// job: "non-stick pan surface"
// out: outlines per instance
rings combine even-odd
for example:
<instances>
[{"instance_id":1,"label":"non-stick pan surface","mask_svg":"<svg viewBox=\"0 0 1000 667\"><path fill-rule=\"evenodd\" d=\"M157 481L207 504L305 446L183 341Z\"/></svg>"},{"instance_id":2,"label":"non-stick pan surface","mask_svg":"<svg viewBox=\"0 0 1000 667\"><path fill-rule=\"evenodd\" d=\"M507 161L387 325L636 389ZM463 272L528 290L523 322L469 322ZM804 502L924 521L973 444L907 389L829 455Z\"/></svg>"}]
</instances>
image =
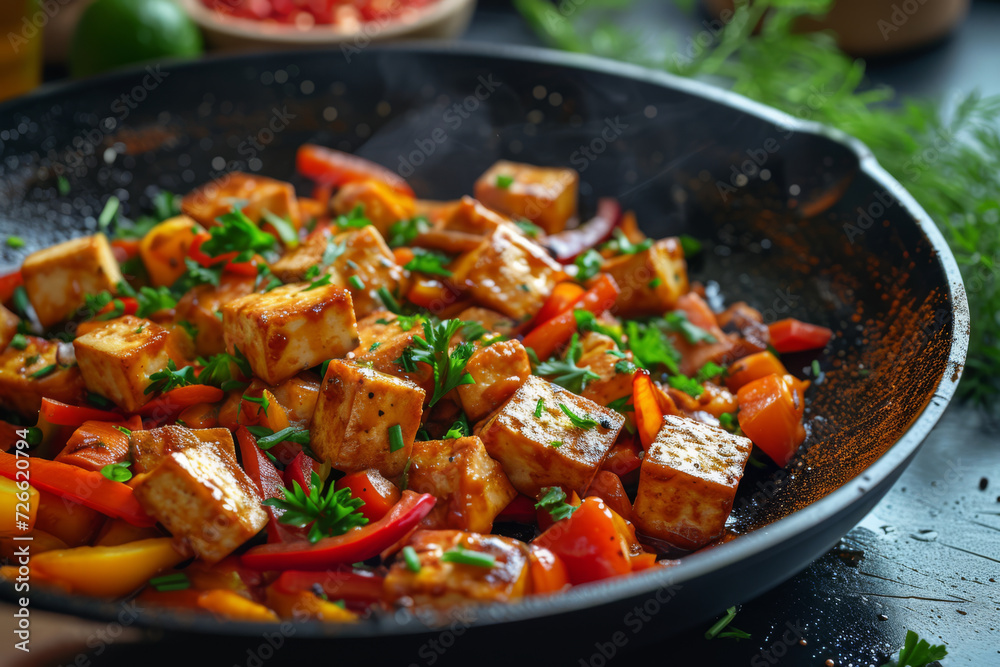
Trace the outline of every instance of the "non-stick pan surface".
<instances>
[{"instance_id":1,"label":"non-stick pan surface","mask_svg":"<svg viewBox=\"0 0 1000 667\"><path fill-rule=\"evenodd\" d=\"M582 209L592 212L597 196L617 196L652 236L687 233L704 240L705 250L692 264L692 276L729 301L746 300L772 320L791 316L830 326L838 334L820 358L825 377L810 390L809 436L799 457L785 469L751 469L742 484L730 525L736 539L685 559L680 564L512 605L475 608L448 622L503 644L505 636L531 643L568 628L573 641L595 641L618 630L652 638L697 623L790 577L837 541L880 499L908 463L952 396L964 361L970 319L955 259L927 216L859 143L717 89L618 63L533 49L461 46L275 54L157 65L43 91L0 107L0 237L15 233L28 241L26 250L3 249L0 264L14 268L27 252L73 235L94 232L104 199L115 193L133 218L148 207L153 186L181 193L232 170L254 171L308 186L293 176L295 150L306 141L356 152L400 172L423 198L450 199L470 191L474 178L498 158L574 167L581 173ZM297 625L294 637L341 637L345 645L389 646L371 639L429 632L424 620L404 612L384 614L356 625ZM161 610L139 610L137 623L171 630L226 635L258 635L268 628ZM122 604L32 590L32 605L110 620L123 614ZM785 358L800 376L813 357ZM69 191L60 195L59 176L68 180Z\"/></svg>"}]
</instances>

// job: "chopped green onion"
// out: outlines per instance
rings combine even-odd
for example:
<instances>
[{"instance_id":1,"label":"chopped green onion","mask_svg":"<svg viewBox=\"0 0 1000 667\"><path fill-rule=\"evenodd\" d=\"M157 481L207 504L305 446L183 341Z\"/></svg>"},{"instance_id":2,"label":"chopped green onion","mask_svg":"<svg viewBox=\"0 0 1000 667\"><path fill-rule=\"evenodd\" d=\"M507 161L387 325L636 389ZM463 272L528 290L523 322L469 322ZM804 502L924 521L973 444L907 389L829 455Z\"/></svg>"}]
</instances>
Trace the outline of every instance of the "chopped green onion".
<instances>
[{"instance_id":1,"label":"chopped green onion","mask_svg":"<svg viewBox=\"0 0 1000 667\"><path fill-rule=\"evenodd\" d=\"M537 419L541 417L544 406L544 402L542 398L539 398L537 401L534 413L534 415Z\"/></svg>"},{"instance_id":2,"label":"chopped green onion","mask_svg":"<svg viewBox=\"0 0 1000 667\"><path fill-rule=\"evenodd\" d=\"M421 562L415 550L412 546L405 546L402 550L402 554L407 567L411 572L418 573L421 569Z\"/></svg>"},{"instance_id":3,"label":"chopped green onion","mask_svg":"<svg viewBox=\"0 0 1000 667\"><path fill-rule=\"evenodd\" d=\"M507 175L498 175L496 179L496 186L502 189L507 189L513 184L514 180L513 176Z\"/></svg>"},{"instance_id":4,"label":"chopped green onion","mask_svg":"<svg viewBox=\"0 0 1000 667\"><path fill-rule=\"evenodd\" d=\"M365 283L356 275L351 275L348 280L349 285L355 289L360 290L365 289Z\"/></svg>"},{"instance_id":5,"label":"chopped green onion","mask_svg":"<svg viewBox=\"0 0 1000 667\"><path fill-rule=\"evenodd\" d=\"M405 444L403 438L401 426L400 424L395 424L389 428L388 432L389 440L389 448L390 452L395 452L405 447Z\"/></svg>"},{"instance_id":6,"label":"chopped green onion","mask_svg":"<svg viewBox=\"0 0 1000 667\"><path fill-rule=\"evenodd\" d=\"M467 549L460 544L455 546L455 548L445 552L440 559L444 562L448 562L486 568L493 568L495 564L495 558L492 554L487 554Z\"/></svg>"}]
</instances>

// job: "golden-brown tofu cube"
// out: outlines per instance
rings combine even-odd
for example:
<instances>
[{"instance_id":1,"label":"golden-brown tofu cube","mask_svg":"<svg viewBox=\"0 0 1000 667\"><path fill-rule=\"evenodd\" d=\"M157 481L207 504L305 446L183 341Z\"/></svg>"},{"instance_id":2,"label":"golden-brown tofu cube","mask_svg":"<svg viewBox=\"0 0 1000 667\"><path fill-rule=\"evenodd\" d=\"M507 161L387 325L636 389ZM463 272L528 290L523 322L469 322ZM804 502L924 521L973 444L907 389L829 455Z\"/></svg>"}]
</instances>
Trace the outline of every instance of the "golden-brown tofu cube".
<instances>
[{"instance_id":1,"label":"golden-brown tofu cube","mask_svg":"<svg viewBox=\"0 0 1000 667\"><path fill-rule=\"evenodd\" d=\"M409 541L420 561L419 572L412 572L401 558L397 558L387 574L383 588L387 602L410 605L431 605L444 607L471 602L509 602L517 600L526 594L528 585L528 566L527 545L515 539L494 535L483 535L452 530L421 530L413 534ZM492 557L492 565L484 566L450 562L442 557L445 553L455 551L459 548Z\"/></svg>"},{"instance_id":2,"label":"golden-brown tofu cube","mask_svg":"<svg viewBox=\"0 0 1000 667\"><path fill-rule=\"evenodd\" d=\"M342 357L359 343L350 293L345 289L328 285L313 288L307 283L296 283L279 287L262 294L250 294L222 306L224 333L227 350L232 353L236 347L246 356L254 374L269 384L276 384L328 359Z\"/></svg>"},{"instance_id":3,"label":"golden-brown tofu cube","mask_svg":"<svg viewBox=\"0 0 1000 667\"><path fill-rule=\"evenodd\" d=\"M752 448L752 442L748 439L688 418L666 415L662 428L643 458L637 495L634 505L634 520L639 530L647 535L662 539L685 549L697 549L722 535L725 522L731 511L736 491Z\"/></svg>"},{"instance_id":4,"label":"golden-brown tofu cube","mask_svg":"<svg viewBox=\"0 0 1000 667\"><path fill-rule=\"evenodd\" d=\"M653 314L658 315L674 307L679 297L688 291L688 281L686 264L680 242L675 238L666 238L655 243L648 249L639 253L616 256L604 262L602 270L612 275L621 291L616 301L617 313L621 318Z\"/></svg>"},{"instance_id":5,"label":"golden-brown tofu cube","mask_svg":"<svg viewBox=\"0 0 1000 667\"><path fill-rule=\"evenodd\" d=\"M131 431L129 449L130 457L133 462L132 472L136 474L153 471L168 453L194 447L207 447L236 459L235 447L231 431L227 428L193 429L175 425L170 425L153 429Z\"/></svg>"},{"instance_id":6,"label":"golden-brown tofu cube","mask_svg":"<svg viewBox=\"0 0 1000 667\"><path fill-rule=\"evenodd\" d=\"M475 197L488 206L515 218L527 219L538 225L547 233L557 233L564 229L568 221L576 215L579 175L574 169L542 167L500 160L478 178L474 187Z\"/></svg>"},{"instance_id":7,"label":"golden-brown tofu cube","mask_svg":"<svg viewBox=\"0 0 1000 667\"><path fill-rule=\"evenodd\" d=\"M85 295L114 290L117 283L123 279L107 238L101 233L91 236L73 239L32 253L24 261L21 271L26 292L41 324L48 327L72 316L84 303Z\"/></svg>"},{"instance_id":8,"label":"golden-brown tofu cube","mask_svg":"<svg viewBox=\"0 0 1000 667\"><path fill-rule=\"evenodd\" d=\"M290 221L297 230L302 222L293 186L289 183L265 177L239 172L231 172L194 190L183 198L181 205L182 212L206 227L215 226L217 218L232 211L234 207L239 207L248 218L258 223L263 217L265 210Z\"/></svg>"},{"instance_id":9,"label":"golden-brown tofu cube","mask_svg":"<svg viewBox=\"0 0 1000 667\"><path fill-rule=\"evenodd\" d=\"M223 322L217 315L223 305L240 297L250 294L254 291L255 278L223 273L218 286L207 284L200 285L187 292L178 302L175 308L174 322L184 322L194 328L194 341L196 354L203 356L211 356L225 351Z\"/></svg>"},{"instance_id":10,"label":"golden-brown tofu cube","mask_svg":"<svg viewBox=\"0 0 1000 667\"><path fill-rule=\"evenodd\" d=\"M588 369L600 377L588 380L584 386L581 395L595 402L605 406L618 399L632 394L632 374L629 370L633 356L631 351L625 352L622 357L613 339L606 335L591 331L583 334L580 338L581 355L577 362L579 367Z\"/></svg>"},{"instance_id":11,"label":"golden-brown tofu cube","mask_svg":"<svg viewBox=\"0 0 1000 667\"><path fill-rule=\"evenodd\" d=\"M133 412L150 400L153 395L144 393L150 383L149 376L166 368L170 357L168 345L170 334L166 329L148 320L128 315L107 322L102 326L75 339L74 344L77 362L88 390L106 397L127 412Z\"/></svg>"},{"instance_id":12,"label":"golden-brown tofu cube","mask_svg":"<svg viewBox=\"0 0 1000 667\"><path fill-rule=\"evenodd\" d=\"M6 348L16 334L20 318L15 314L0 304L0 350Z\"/></svg>"},{"instance_id":13,"label":"golden-brown tofu cube","mask_svg":"<svg viewBox=\"0 0 1000 667\"><path fill-rule=\"evenodd\" d=\"M423 336L422 323L418 320L400 319L387 311L379 311L368 316L358 323L360 343L353 353L353 358L360 363L370 364L374 370L411 381L430 393L433 387L433 371L427 363L417 362L415 371L406 371L397 362L406 348L411 347L414 335Z\"/></svg>"},{"instance_id":14,"label":"golden-brown tofu cube","mask_svg":"<svg viewBox=\"0 0 1000 667\"><path fill-rule=\"evenodd\" d=\"M499 461L514 487L523 494L534 497L543 487L561 485L583 496L625 422L622 415L536 376L531 376L497 413L484 425L479 434L491 456ZM586 426L575 425L562 406L577 417L586 420Z\"/></svg>"},{"instance_id":15,"label":"golden-brown tofu cube","mask_svg":"<svg viewBox=\"0 0 1000 667\"><path fill-rule=\"evenodd\" d=\"M403 473L421 420L425 391L411 382L342 360L331 360L322 384L314 415L310 445L320 458L339 470L350 472L371 468L377 469L384 477L391 478ZM390 434L398 426L402 445L393 451Z\"/></svg>"},{"instance_id":16,"label":"golden-brown tofu cube","mask_svg":"<svg viewBox=\"0 0 1000 667\"><path fill-rule=\"evenodd\" d=\"M483 326L487 331L499 334L506 337L511 337L515 334L515 330L517 323L512 319L490 309L478 307L471 307L463 310L455 317L466 322L477 322Z\"/></svg>"},{"instance_id":17,"label":"golden-brown tofu cube","mask_svg":"<svg viewBox=\"0 0 1000 667\"><path fill-rule=\"evenodd\" d=\"M500 227L482 242L478 248L460 257L453 266L453 283L466 288L477 303L522 322L533 316L542 306L557 282L565 277L561 267L542 247L505 225Z\"/></svg>"},{"instance_id":18,"label":"golden-brown tofu cube","mask_svg":"<svg viewBox=\"0 0 1000 667\"><path fill-rule=\"evenodd\" d=\"M172 535L186 543L197 556L210 564L220 561L263 529L269 517L262 508L258 491L234 458L216 448L197 446L167 453L153 470L139 477L134 489L135 496L146 512L163 524Z\"/></svg>"},{"instance_id":19,"label":"golden-brown tofu cube","mask_svg":"<svg viewBox=\"0 0 1000 667\"><path fill-rule=\"evenodd\" d=\"M26 346L22 351L10 345L0 353L0 406L13 410L32 421L37 416L43 396L68 403L76 403L84 397L86 388L78 366L64 366L59 363L59 343L32 336L26 336Z\"/></svg>"},{"instance_id":20,"label":"golden-brown tofu cube","mask_svg":"<svg viewBox=\"0 0 1000 667\"><path fill-rule=\"evenodd\" d=\"M474 198L464 195L460 202L447 210L447 214L444 218L441 228L445 230L469 233L479 235L488 235L492 233L500 226L511 222L509 219L490 209Z\"/></svg>"},{"instance_id":21,"label":"golden-brown tofu cube","mask_svg":"<svg viewBox=\"0 0 1000 667\"><path fill-rule=\"evenodd\" d=\"M335 215L349 215L357 206L362 205L364 214L384 237L388 234L391 226L396 222L414 217L415 213L415 201L411 196L398 192L378 181L369 180L344 184L330 202Z\"/></svg>"},{"instance_id":22,"label":"golden-brown tofu cube","mask_svg":"<svg viewBox=\"0 0 1000 667\"><path fill-rule=\"evenodd\" d=\"M531 374L530 360L524 347L518 340L508 340L490 344L475 351L467 362L466 370L475 379L475 384L460 385L457 389L461 405L468 418L472 421L477 421L499 407L510 398Z\"/></svg>"},{"instance_id":23,"label":"golden-brown tofu cube","mask_svg":"<svg viewBox=\"0 0 1000 667\"><path fill-rule=\"evenodd\" d=\"M433 528L450 528L489 534L494 518L516 497L517 492L508 480L500 464L489 456L481 440L476 436L448 440L418 441L414 443L411 455L411 467L408 474L408 488L421 493L429 493L439 499L422 525Z\"/></svg>"},{"instance_id":24,"label":"golden-brown tofu cube","mask_svg":"<svg viewBox=\"0 0 1000 667\"><path fill-rule=\"evenodd\" d=\"M277 385L268 388L285 410L290 423L295 426L308 428L312 421L319 392L320 381L317 375L311 372L304 372Z\"/></svg>"}]
</instances>

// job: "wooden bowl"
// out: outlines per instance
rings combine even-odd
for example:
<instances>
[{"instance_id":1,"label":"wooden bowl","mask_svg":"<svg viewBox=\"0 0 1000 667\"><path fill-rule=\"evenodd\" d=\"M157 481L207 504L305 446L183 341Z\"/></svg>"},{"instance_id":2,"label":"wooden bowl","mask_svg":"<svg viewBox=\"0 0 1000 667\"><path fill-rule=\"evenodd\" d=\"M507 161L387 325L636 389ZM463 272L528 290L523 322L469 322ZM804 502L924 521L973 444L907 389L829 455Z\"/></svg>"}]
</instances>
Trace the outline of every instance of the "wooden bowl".
<instances>
[{"instance_id":1,"label":"wooden bowl","mask_svg":"<svg viewBox=\"0 0 1000 667\"><path fill-rule=\"evenodd\" d=\"M225 16L208 8L199 0L177 0L203 31L207 44L217 51L245 51L282 50L294 48L326 48L337 46L363 48L370 43L409 39L445 39L457 36L467 28L476 6L476 0L441 0L406 17L382 23L374 22L363 23L361 27L315 26L304 29L293 26Z\"/></svg>"}]
</instances>

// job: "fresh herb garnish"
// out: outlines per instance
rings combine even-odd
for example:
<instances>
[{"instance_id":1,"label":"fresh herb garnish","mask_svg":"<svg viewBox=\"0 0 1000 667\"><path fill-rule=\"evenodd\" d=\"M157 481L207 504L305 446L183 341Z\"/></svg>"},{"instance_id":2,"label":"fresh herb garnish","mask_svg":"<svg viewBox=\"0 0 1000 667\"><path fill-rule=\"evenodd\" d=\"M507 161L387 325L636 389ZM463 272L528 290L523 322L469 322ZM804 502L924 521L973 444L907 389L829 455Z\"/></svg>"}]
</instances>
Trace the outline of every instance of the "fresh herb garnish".
<instances>
[{"instance_id":1,"label":"fresh herb garnish","mask_svg":"<svg viewBox=\"0 0 1000 667\"><path fill-rule=\"evenodd\" d=\"M578 270L576 276L576 280L580 282L586 282L600 272L604 259L600 253L593 249L588 249L587 251L579 255L574 259L574 263Z\"/></svg>"},{"instance_id":2,"label":"fresh herb garnish","mask_svg":"<svg viewBox=\"0 0 1000 667\"><path fill-rule=\"evenodd\" d=\"M243 394L241 400L258 405L257 411L258 415L262 410L265 415L267 415L270 404L270 400L265 396L255 397Z\"/></svg>"},{"instance_id":3,"label":"fresh herb garnish","mask_svg":"<svg viewBox=\"0 0 1000 667\"><path fill-rule=\"evenodd\" d=\"M310 281L316 278L320 275L321 271L319 265L312 265L306 269L306 270L303 274L303 278Z\"/></svg>"},{"instance_id":4,"label":"fresh herb garnish","mask_svg":"<svg viewBox=\"0 0 1000 667\"><path fill-rule=\"evenodd\" d=\"M143 393L147 395L156 392L166 392L172 389L196 383L195 370L193 366L188 366L178 369L173 359L167 361L167 366L163 369L154 373L149 376L150 383L145 389Z\"/></svg>"},{"instance_id":5,"label":"fresh herb garnish","mask_svg":"<svg viewBox=\"0 0 1000 667\"><path fill-rule=\"evenodd\" d=\"M17 350L25 350L29 342L27 337L23 334L17 332L10 341L9 346Z\"/></svg>"},{"instance_id":6,"label":"fresh herb garnish","mask_svg":"<svg viewBox=\"0 0 1000 667\"><path fill-rule=\"evenodd\" d=\"M680 333L687 342L691 344L695 344L703 342L710 343L716 342L716 338L704 329L691 323L686 313L680 310L664 314L663 320L665 327L668 331Z\"/></svg>"},{"instance_id":7,"label":"fresh herb garnish","mask_svg":"<svg viewBox=\"0 0 1000 667\"><path fill-rule=\"evenodd\" d=\"M106 230L110 227L111 223L117 219L120 207L120 201L117 197L112 195L107 200L98 218L98 226L101 231Z\"/></svg>"},{"instance_id":8,"label":"fresh herb garnish","mask_svg":"<svg viewBox=\"0 0 1000 667\"><path fill-rule=\"evenodd\" d=\"M356 229L365 227L372 224L371 220L366 217L364 213L364 209L363 205L359 204L346 215L339 215L334 222L338 227Z\"/></svg>"},{"instance_id":9,"label":"fresh herb garnish","mask_svg":"<svg viewBox=\"0 0 1000 667\"><path fill-rule=\"evenodd\" d=\"M569 517L579 508L566 502L567 496L561 487L554 486L543 489L544 493L535 505L535 509L542 509L548 512L553 521L559 521Z\"/></svg>"},{"instance_id":10,"label":"fresh herb garnish","mask_svg":"<svg viewBox=\"0 0 1000 667\"><path fill-rule=\"evenodd\" d=\"M709 628L704 635L706 639L723 638L729 638L738 640L751 638L750 634L729 625L735 617L737 613L736 607L729 607L726 611L725 615Z\"/></svg>"},{"instance_id":11,"label":"fresh herb garnish","mask_svg":"<svg viewBox=\"0 0 1000 667\"><path fill-rule=\"evenodd\" d=\"M361 278L357 275L353 275L348 278L348 284L353 288L357 290L365 290L365 284Z\"/></svg>"},{"instance_id":12,"label":"fresh herb garnish","mask_svg":"<svg viewBox=\"0 0 1000 667\"><path fill-rule=\"evenodd\" d=\"M458 543L454 548L443 553L441 557L441 561L485 568L493 568L495 564L495 558L493 555L467 549Z\"/></svg>"},{"instance_id":13,"label":"fresh herb garnish","mask_svg":"<svg viewBox=\"0 0 1000 667\"><path fill-rule=\"evenodd\" d=\"M434 391L428 405L432 407L451 390L460 385L467 384L475 384L475 380L464 368L475 349L474 345L468 342L460 343L453 352L449 352L450 342L463 324L461 320L453 319L434 324L427 322L423 323L424 337L414 336L411 345L411 357L412 361L428 363L432 367L434 376Z\"/></svg>"},{"instance_id":14,"label":"fresh herb garnish","mask_svg":"<svg viewBox=\"0 0 1000 667\"><path fill-rule=\"evenodd\" d=\"M453 260L445 254L419 248L413 248L414 258L408 262L404 267L405 269L432 275L438 275L446 277L450 277L453 273L444 267Z\"/></svg>"},{"instance_id":15,"label":"fresh herb garnish","mask_svg":"<svg viewBox=\"0 0 1000 667\"><path fill-rule=\"evenodd\" d=\"M377 293L388 311L398 315L402 313L402 310L398 302L391 293L385 286L382 286L377 289Z\"/></svg>"},{"instance_id":16,"label":"fresh herb garnish","mask_svg":"<svg viewBox=\"0 0 1000 667\"><path fill-rule=\"evenodd\" d=\"M208 358L198 357L197 362L203 367L197 378L199 384L221 387L228 382L236 380L233 370L233 365L242 377L253 377L249 362L239 349L235 347L233 356L227 353L219 353Z\"/></svg>"},{"instance_id":17,"label":"fresh herb garnish","mask_svg":"<svg viewBox=\"0 0 1000 667\"><path fill-rule=\"evenodd\" d=\"M273 235L263 231L239 209L234 208L231 212L218 217L219 224L209 229L210 237L201 245L200 250L211 257L217 257L225 253L236 251L238 255L233 261L248 261L253 254L273 250L276 241Z\"/></svg>"},{"instance_id":18,"label":"fresh herb garnish","mask_svg":"<svg viewBox=\"0 0 1000 667\"><path fill-rule=\"evenodd\" d=\"M120 463L114 463L103 466L100 471L104 477L112 481L121 482L128 482L132 477L132 473L128 469L132 462L122 462Z\"/></svg>"},{"instance_id":19,"label":"fresh herb garnish","mask_svg":"<svg viewBox=\"0 0 1000 667\"><path fill-rule=\"evenodd\" d=\"M55 364L49 364L38 370L30 374L29 373L29 377L35 379L39 379L45 377L49 375L55 371L57 367Z\"/></svg>"},{"instance_id":20,"label":"fresh herb garnish","mask_svg":"<svg viewBox=\"0 0 1000 667\"><path fill-rule=\"evenodd\" d=\"M538 226L527 220L521 220L515 221L515 225L527 236L531 238L537 238L543 230Z\"/></svg>"},{"instance_id":21,"label":"fresh herb garnish","mask_svg":"<svg viewBox=\"0 0 1000 667\"><path fill-rule=\"evenodd\" d=\"M685 257L689 259L702 251L703 245L701 241L689 235L683 234L678 237Z\"/></svg>"},{"instance_id":22,"label":"fresh herb garnish","mask_svg":"<svg viewBox=\"0 0 1000 667\"><path fill-rule=\"evenodd\" d=\"M667 378L668 384L672 387L681 391L697 399L705 390L697 380L683 375L672 375Z\"/></svg>"},{"instance_id":23,"label":"fresh herb garnish","mask_svg":"<svg viewBox=\"0 0 1000 667\"><path fill-rule=\"evenodd\" d=\"M615 363L614 368L615 372L619 374L631 374L635 372L637 368L635 364L631 361L626 359L623 359Z\"/></svg>"},{"instance_id":24,"label":"fresh herb garnish","mask_svg":"<svg viewBox=\"0 0 1000 667\"><path fill-rule=\"evenodd\" d=\"M424 216L418 216L408 220L403 220L392 224L389 229L389 234L387 240L388 245L393 248L405 246L409 246L419 235L430 228L430 224Z\"/></svg>"},{"instance_id":25,"label":"fresh herb garnish","mask_svg":"<svg viewBox=\"0 0 1000 667\"><path fill-rule=\"evenodd\" d=\"M301 292L306 292L314 290L324 286L327 286L331 284L331 274L326 274L319 279L314 281L307 287L301 290Z\"/></svg>"},{"instance_id":26,"label":"fresh herb garnish","mask_svg":"<svg viewBox=\"0 0 1000 667\"><path fill-rule=\"evenodd\" d=\"M388 429L389 447L389 452L395 452L405 447L405 443L403 438L401 424L394 424Z\"/></svg>"},{"instance_id":27,"label":"fresh herb garnish","mask_svg":"<svg viewBox=\"0 0 1000 667\"><path fill-rule=\"evenodd\" d=\"M575 393L581 393L589 381L600 379L599 375L591 371L589 367L579 367L577 363L582 352L580 348L578 334L574 333L563 360L551 360L539 363L535 366L535 374L550 378L555 383Z\"/></svg>"},{"instance_id":28,"label":"fresh herb garnish","mask_svg":"<svg viewBox=\"0 0 1000 667\"><path fill-rule=\"evenodd\" d=\"M585 430L589 430L599 425L599 422L590 415L589 414L581 416L572 411L569 407L562 403L559 403L558 406L563 413L569 418L574 427L580 428Z\"/></svg>"},{"instance_id":29,"label":"fresh herb garnish","mask_svg":"<svg viewBox=\"0 0 1000 667\"><path fill-rule=\"evenodd\" d=\"M710 361L704 364L696 373L695 378L699 383L702 383L717 377L724 377L727 373L727 368Z\"/></svg>"},{"instance_id":30,"label":"fresh herb garnish","mask_svg":"<svg viewBox=\"0 0 1000 667\"><path fill-rule=\"evenodd\" d=\"M625 332L627 336L627 347L632 351L634 362L641 367L653 369L662 364L670 373L679 373L679 364L681 356L665 334L654 322L644 323L630 320L625 323Z\"/></svg>"},{"instance_id":31,"label":"fresh herb garnish","mask_svg":"<svg viewBox=\"0 0 1000 667\"><path fill-rule=\"evenodd\" d=\"M310 440L310 434L308 430L290 426L275 432L266 427L258 426L249 426L248 429L257 439L256 443L260 449L266 450L282 442L289 442L302 445L308 447Z\"/></svg>"},{"instance_id":32,"label":"fresh herb garnish","mask_svg":"<svg viewBox=\"0 0 1000 667\"><path fill-rule=\"evenodd\" d=\"M613 233L614 238L606 243L605 246L620 255L630 255L639 253L649 249L653 245L653 240L648 238L641 242L636 244L631 242L626 235L620 228L616 228Z\"/></svg>"},{"instance_id":33,"label":"fresh herb garnish","mask_svg":"<svg viewBox=\"0 0 1000 667\"><path fill-rule=\"evenodd\" d=\"M503 189L508 189L512 185L514 181L514 176L506 175L501 174L496 177L496 187Z\"/></svg>"},{"instance_id":34,"label":"fresh herb garnish","mask_svg":"<svg viewBox=\"0 0 1000 667\"><path fill-rule=\"evenodd\" d=\"M920 638L916 632L908 630L906 636L904 646L901 650L895 663L895 667L925 667L931 663L942 659L948 655L945 645L931 645L925 640Z\"/></svg>"},{"instance_id":35,"label":"fresh herb garnish","mask_svg":"<svg viewBox=\"0 0 1000 667\"><path fill-rule=\"evenodd\" d=\"M608 408L620 413L633 412L635 411L634 405L629 403L632 397L630 396L625 396L614 400L607 404Z\"/></svg>"},{"instance_id":36,"label":"fresh herb garnish","mask_svg":"<svg viewBox=\"0 0 1000 667\"><path fill-rule=\"evenodd\" d=\"M332 484L324 494L322 490L323 485L317 473L313 472L309 492L305 491L297 481L292 482L292 489L284 488L284 501L273 497L266 500L261 504L286 510L279 519L280 523L300 527L311 526L308 535L309 542L314 543L325 537L341 535L353 528L366 525L369 521L357 510L366 503L358 498L353 498L349 488L335 490Z\"/></svg>"},{"instance_id":37,"label":"fresh herb garnish","mask_svg":"<svg viewBox=\"0 0 1000 667\"><path fill-rule=\"evenodd\" d=\"M123 426L114 425L116 426L112 427L124 434L125 436L130 438L132 434L131 430Z\"/></svg>"},{"instance_id":38,"label":"fresh herb garnish","mask_svg":"<svg viewBox=\"0 0 1000 667\"><path fill-rule=\"evenodd\" d=\"M544 407L544 400L541 398L539 398L536 403L534 414L535 418L540 418L542 414Z\"/></svg>"},{"instance_id":39,"label":"fresh herb garnish","mask_svg":"<svg viewBox=\"0 0 1000 667\"><path fill-rule=\"evenodd\" d=\"M466 416L463 412L458 419L453 423L442 439L455 439L465 437L471 435L471 427Z\"/></svg>"},{"instance_id":40,"label":"fresh herb garnish","mask_svg":"<svg viewBox=\"0 0 1000 667\"><path fill-rule=\"evenodd\" d=\"M415 549L411 546L407 545L401 551L405 564L410 571L414 573L419 573L421 569L421 561Z\"/></svg>"},{"instance_id":41,"label":"fresh herb garnish","mask_svg":"<svg viewBox=\"0 0 1000 667\"><path fill-rule=\"evenodd\" d=\"M298 232L290 220L279 216L264 208L262 214L263 218L274 228L282 242L288 248L293 248L299 244Z\"/></svg>"},{"instance_id":42,"label":"fresh herb garnish","mask_svg":"<svg viewBox=\"0 0 1000 667\"><path fill-rule=\"evenodd\" d=\"M21 237L12 235L7 237L6 241L6 245L10 248L15 249L19 249L25 247L26 243Z\"/></svg>"},{"instance_id":43,"label":"fresh herb garnish","mask_svg":"<svg viewBox=\"0 0 1000 667\"><path fill-rule=\"evenodd\" d=\"M181 572L170 574L153 578L148 581L149 585L159 592L183 590L190 588L191 584L187 575Z\"/></svg>"}]
</instances>

